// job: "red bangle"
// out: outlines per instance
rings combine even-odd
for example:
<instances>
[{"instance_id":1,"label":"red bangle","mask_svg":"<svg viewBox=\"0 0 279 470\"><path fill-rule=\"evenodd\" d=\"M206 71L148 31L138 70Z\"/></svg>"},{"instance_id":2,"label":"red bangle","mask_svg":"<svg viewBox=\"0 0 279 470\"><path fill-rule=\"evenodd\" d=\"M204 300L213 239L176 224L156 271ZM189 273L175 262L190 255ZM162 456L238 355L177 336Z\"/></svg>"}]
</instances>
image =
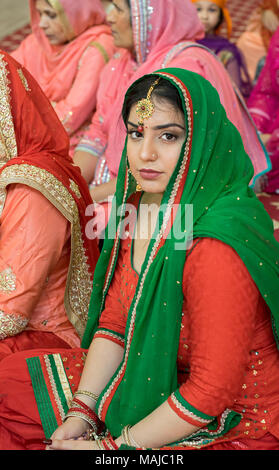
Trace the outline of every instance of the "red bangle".
<instances>
[{"instance_id":1,"label":"red bangle","mask_svg":"<svg viewBox=\"0 0 279 470\"><path fill-rule=\"evenodd\" d=\"M108 440L114 449L115 450L119 450L119 448L116 443L112 436L110 435L112 434L109 434L106 439Z\"/></svg>"},{"instance_id":2,"label":"red bangle","mask_svg":"<svg viewBox=\"0 0 279 470\"><path fill-rule=\"evenodd\" d=\"M119 448L110 434L108 436L103 439L102 438L102 443L106 451L107 450L119 450Z\"/></svg>"},{"instance_id":3,"label":"red bangle","mask_svg":"<svg viewBox=\"0 0 279 470\"><path fill-rule=\"evenodd\" d=\"M87 405L78 399L76 398L74 398L72 402L73 404L75 403L85 410L90 418L94 420L96 423L97 424L101 423L101 422L97 414Z\"/></svg>"},{"instance_id":4,"label":"red bangle","mask_svg":"<svg viewBox=\"0 0 279 470\"><path fill-rule=\"evenodd\" d=\"M95 412L88 406L77 398L74 398L72 402L73 404L77 404L78 406L77 407L73 406L68 410L68 413L74 412L78 412L87 416L95 423L97 430L97 434L100 434L103 430L105 425L104 424L99 418Z\"/></svg>"}]
</instances>

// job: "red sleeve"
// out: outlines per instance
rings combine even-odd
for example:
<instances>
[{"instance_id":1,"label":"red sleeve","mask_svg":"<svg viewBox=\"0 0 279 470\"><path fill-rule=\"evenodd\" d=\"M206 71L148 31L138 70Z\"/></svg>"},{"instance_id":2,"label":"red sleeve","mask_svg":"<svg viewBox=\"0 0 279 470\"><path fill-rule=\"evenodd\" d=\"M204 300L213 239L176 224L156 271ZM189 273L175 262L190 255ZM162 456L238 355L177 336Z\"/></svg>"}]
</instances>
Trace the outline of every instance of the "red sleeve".
<instances>
[{"instance_id":1,"label":"red sleeve","mask_svg":"<svg viewBox=\"0 0 279 470\"><path fill-rule=\"evenodd\" d=\"M125 255L120 248L120 251L114 275L106 297L105 307L101 315L99 322L98 329L94 337L104 337L121 345L124 346L124 338L127 319L127 307L125 312L120 297L120 292L122 292L123 284L121 270Z\"/></svg>"},{"instance_id":2,"label":"red sleeve","mask_svg":"<svg viewBox=\"0 0 279 470\"><path fill-rule=\"evenodd\" d=\"M249 359L249 352L254 332L257 307L260 298L260 294L245 265L235 251L227 245L217 240L211 239L203 239L195 247L185 263L183 284L186 306L186 310L190 326L190 374L187 380L169 399L170 406L182 417L193 424L202 426L231 406L241 386L245 367Z\"/></svg>"}]
</instances>

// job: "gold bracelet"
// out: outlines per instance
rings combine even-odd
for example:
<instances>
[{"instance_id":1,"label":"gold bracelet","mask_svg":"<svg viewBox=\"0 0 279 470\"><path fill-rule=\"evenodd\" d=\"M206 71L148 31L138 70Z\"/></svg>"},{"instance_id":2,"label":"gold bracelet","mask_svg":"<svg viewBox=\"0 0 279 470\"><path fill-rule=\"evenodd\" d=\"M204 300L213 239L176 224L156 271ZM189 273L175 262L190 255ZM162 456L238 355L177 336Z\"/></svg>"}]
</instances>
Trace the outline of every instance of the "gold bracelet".
<instances>
[{"instance_id":1,"label":"gold bracelet","mask_svg":"<svg viewBox=\"0 0 279 470\"><path fill-rule=\"evenodd\" d=\"M98 430L97 425L95 422L95 421L85 414L81 412L75 411L68 411L68 412L65 417L65 420L70 417L77 417L87 422L91 427L96 434L97 435Z\"/></svg>"},{"instance_id":2,"label":"gold bracelet","mask_svg":"<svg viewBox=\"0 0 279 470\"><path fill-rule=\"evenodd\" d=\"M124 443L130 447L134 447L142 449L146 450L144 449L146 448L142 446L137 443L134 439L131 433L131 425L127 425L122 429L121 436L123 439Z\"/></svg>"},{"instance_id":3,"label":"gold bracelet","mask_svg":"<svg viewBox=\"0 0 279 470\"><path fill-rule=\"evenodd\" d=\"M133 447L131 442L129 438L129 430L131 427L132 426L128 425L126 426L122 429L121 436L123 439L124 443L130 447Z\"/></svg>"},{"instance_id":4,"label":"gold bracelet","mask_svg":"<svg viewBox=\"0 0 279 470\"><path fill-rule=\"evenodd\" d=\"M131 444L132 442L133 447L140 448L144 448L136 442L133 437L131 431L131 427L127 430L129 437Z\"/></svg>"},{"instance_id":5,"label":"gold bracelet","mask_svg":"<svg viewBox=\"0 0 279 470\"><path fill-rule=\"evenodd\" d=\"M97 402L99 397L100 396L90 391L84 390L77 390L74 394L73 396L76 397L74 396L81 395L85 395L89 397L95 401Z\"/></svg>"}]
</instances>

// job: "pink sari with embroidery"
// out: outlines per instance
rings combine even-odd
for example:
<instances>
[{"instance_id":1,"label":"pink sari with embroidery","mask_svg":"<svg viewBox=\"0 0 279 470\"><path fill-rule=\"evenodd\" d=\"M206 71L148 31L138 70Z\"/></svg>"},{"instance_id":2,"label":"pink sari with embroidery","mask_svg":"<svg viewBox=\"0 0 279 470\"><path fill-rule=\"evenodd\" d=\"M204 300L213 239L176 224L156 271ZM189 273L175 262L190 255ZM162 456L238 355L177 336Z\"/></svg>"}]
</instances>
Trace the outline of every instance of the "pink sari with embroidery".
<instances>
[{"instance_id":1,"label":"pink sari with embroidery","mask_svg":"<svg viewBox=\"0 0 279 470\"><path fill-rule=\"evenodd\" d=\"M248 105L252 116L259 130L265 134L271 134L266 146L270 157L272 169L267 175L267 184L264 190L270 193L279 192L279 27L271 40L265 65L261 72L257 83L248 101Z\"/></svg>"},{"instance_id":2,"label":"pink sari with embroidery","mask_svg":"<svg viewBox=\"0 0 279 470\"><path fill-rule=\"evenodd\" d=\"M98 157L99 161L95 172L94 185L104 183L116 176L126 133L120 114L125 93L129 85L135 80L143 75L167 66L184 68L200 74L210 81L219 93L220 99L227 112L229 118L235 125L242 136L245 148L253 163L255 178L268 170L268 165L265 152L259 139L256 128L240 95L234 89L230 78L224 67L212 52L195 43L204 36L204 29L199 20L196 9L190 0L130 0L135 50L135 60L127 50L122 50L118 52L105 68L102 74L97 100L97 109L92 121L90 128L86 131L77 148Z\"/></svg>"},{"instance_id":3,"label":"pink sari with embroidery","mask_svg":"<svg viewBox=\"0 0 279 470\"><path fill-rule=\"evenodd\" d=\"M100 0L58 0L57 12L69 42L60 46L52 46L44 32L39 26L40 18L35 6L36 0L29 0L32 32L12 54L15 59L25 66L37 81L53 105L57 114L69 135L75 134L85 123L90 121L96 105L96 95L99 84L99 79L101 71L112 55L115 50L109 26L105 24L105 13Z\"/></svg>"}]
</instances>

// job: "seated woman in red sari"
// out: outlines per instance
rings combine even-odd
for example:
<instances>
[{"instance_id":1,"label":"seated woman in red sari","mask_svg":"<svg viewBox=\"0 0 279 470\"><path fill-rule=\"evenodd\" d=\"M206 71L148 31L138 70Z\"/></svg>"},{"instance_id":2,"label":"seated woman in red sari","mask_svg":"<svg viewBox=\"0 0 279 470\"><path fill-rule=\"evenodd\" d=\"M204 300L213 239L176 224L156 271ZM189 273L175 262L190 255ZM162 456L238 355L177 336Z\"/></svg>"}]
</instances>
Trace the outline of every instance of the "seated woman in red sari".
<instances>
[{"instance_id":1,"label":"seated woman in red sari","mask_svg":"<svg viewBox=\"0 0 279 470\"><path fill-rule=\"evenodd\" d=\"M95 272L88 322L81 349L67 351L18 353L2 361L0 368L0 432L2 448L43 448L38 439L51 438L50 449L140 449L144 448L181 449L279 449L279 405L278 300L279 246L273 235L272 221L249 186L253 169L238 132L228 119L215 89L205 79L194 73L174 68L160 70L135 82L127 92L122 114L128 133L122 157L115 196L103 248ZM100 437L105 427L110 434ZM100 439L87 440L92 435Z\"/></svg>"},{"instance_id":2,"label":"seated woman in red sari","mask_svg":"<svg viewBox=\"0 0 279 470\"><path fill-rule=\"evenodd\" d=\"M85 235L85 209L91 200L87 187L79 171L72 163L68 153L68 138L52 107L31 75L13 59L4 53L0 54L0 81L1 99L0 122L0 192L1 196L0 217L0 359L13 352L24 349L37 348L44 345L48 347L62 345L72 347L80 345L80 337L86 324L88 303L91 291L91 281L98 256L98 249L93 240L89 244Z\"/></svg>"},{"instance_id":3,"label":"seated woman in red sari","mask_svg":"<svg viewBox=\"0 0 279 470\"><path fill-rule=\"evenodd\" d=\"M113 40L109 26L105 22L105 10L100 0L55 0L29 0L32 32L11 55L17 60L34 76L53 105L71 140L71 154L79 139L78 135L90 120L95 108L100 75L102 69L115 51Z\"/></svg>"}]
</instances>

